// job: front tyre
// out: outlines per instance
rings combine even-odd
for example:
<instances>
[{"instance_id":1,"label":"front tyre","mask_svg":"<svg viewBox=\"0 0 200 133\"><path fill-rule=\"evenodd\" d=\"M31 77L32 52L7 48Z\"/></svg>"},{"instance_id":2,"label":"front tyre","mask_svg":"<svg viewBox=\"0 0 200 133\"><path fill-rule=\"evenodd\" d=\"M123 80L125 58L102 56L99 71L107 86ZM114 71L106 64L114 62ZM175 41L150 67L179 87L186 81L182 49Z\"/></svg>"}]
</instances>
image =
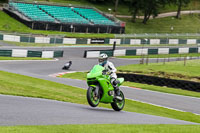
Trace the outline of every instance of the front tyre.
<instances>
[{"instance_id":1,"label":"front tyre","mask_svg":"<svg viewBox=\"0 0 200 133\"><path fill-rule=\"evenodd\" d=\"M122 100L115 99L113 103L111 103L112 108L116 111L119 111L123 109L125 104L125 100L124 95L122 91L120 91L120 98L121 96Z\"/></svg>"},{"instance_id":2,"label":"front tyre","mask_svg":"<svg viewBox=\"0 0 200 133\"><path fill-rule=\"evenodd\" d=\"M96 88L90 86L87 91L87 100L90 106L94 107L98 106L100 100L99 96L95 96L95 90Z\"/></svg>"}]
</instances>

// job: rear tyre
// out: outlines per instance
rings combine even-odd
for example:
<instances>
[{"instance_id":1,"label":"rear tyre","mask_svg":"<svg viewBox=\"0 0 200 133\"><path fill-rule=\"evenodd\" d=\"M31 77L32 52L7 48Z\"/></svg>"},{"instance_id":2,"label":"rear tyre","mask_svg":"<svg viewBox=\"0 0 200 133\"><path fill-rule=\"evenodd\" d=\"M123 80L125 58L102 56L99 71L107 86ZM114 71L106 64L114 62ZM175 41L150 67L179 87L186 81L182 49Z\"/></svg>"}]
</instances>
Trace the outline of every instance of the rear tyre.
<instances>
[{"instance_id":1,"label":"rear tyre","mask_svg":"<svg viewBox=\"0 0 200 133\"><path fill-rule=\"evenodd\" d=\"M124 95L122 91L120 91L120 98L121 96L122 100L115 99L113 103L111 103L112 108L116 111L119 111L123 109L125 104L125 100Z\"/></svg>"},{"instance_id":2,"label":"rear tyre","mask_svg":"<svg viewBox=\"0 0 200 133\"><path fill-rule=\"evenodd\" d=\"M90 86L87 91L87 100L90 106L94 107L98 106L100 100L99 96L95 96L95 90L96 88Z\"/></svg>"}]
</instances>

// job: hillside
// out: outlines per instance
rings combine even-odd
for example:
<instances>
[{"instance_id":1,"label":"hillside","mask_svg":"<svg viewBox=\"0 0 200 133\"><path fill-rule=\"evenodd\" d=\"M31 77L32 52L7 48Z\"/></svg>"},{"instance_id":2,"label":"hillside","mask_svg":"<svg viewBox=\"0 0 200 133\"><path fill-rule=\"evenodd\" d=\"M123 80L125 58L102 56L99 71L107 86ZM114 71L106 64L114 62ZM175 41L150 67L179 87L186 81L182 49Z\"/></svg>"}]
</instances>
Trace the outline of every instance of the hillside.
<instances>
[{"instance_id":1,"label":"hillside","mask_svg":"<svg viewBox=\"0 0 200 133\"><path fill-rule=\"evenodd\" d=\"M193 33L200 32L199 23L200 23L200 19L199 15L194 15L183 15L181 20L173 19L173 17L162 18L149 20L148 24L146 25L145 25L140 22L142 20L137 20L137 22L132 24L131 19L125 19L120 18L121 20L126 22L126 33L130 34L137 33ZM54 31L45 31L33 30L27 27L23 24L12 18L2 11L0 11L0 31L11 32L29 33L38 34L47 34L45 35L52 34L64 34L67 36L73 36L82 35L86 36L88 35L89 37L95 35L93 34L79 34L77 33L76 35L71 33L62 32ZM109 37L114 37L114 35L110 34L96 34L96 36ZM173 31L171 31L171 27L173 26ZM191 24L192 22L192 26Z\"/></svg>"},{"instance_id":2,"label":"hillside","mask_svg":"<svg viewBox=\"0 0 200 133\"><path fill-rule=\"evenodd\" d=\"M110 1L100 2L96 3L94 2L90 2L87 0L36 0L39 1L43 1L51 3L62 3L76 5L87 6L94 7L104 12L111 13L113 13L114 7L114 3ZM124 1L119 3L117 14L122 15L131 15L129 11L129 3L125 2L127 1L125 0ZM182 10L200 10L200 1L198 0L191 0L191 3L187 6L182 8ZM177 10L177 6L171 5L167 5L161 9L160 12L161 13L176 11ZM108 8L112 9L112 11L109 11ZM3 2L1 1L0 1L1 4ZM28 0L30 1L32 0Z\"/></svg>"},{"instance_id":3,"label":"hillside","mask_svg":"<svg viewBox=\"0 0 200 133\"><path fill-rule=\"evenodd\" d=\"M142 20L137 19L136 23L132 23L131 20L132 19L124 19L121 18L119 19L126 22L126 32L127 34L138 33L199 33L200 31L199 22L200 24L200 16L197 14L192 14L190 15L182 15L182 19L176 19L173 17L160 18L149 20L147 24L145 25L141 23ZM171 27L173 27L173 30L171 30Z\"/></svg>"},{"instance_id":4,"label":"hillside","mask_svg":"<svg viewBox=\"0 0 200 133\"><path fill-rule=\"evenodd\" d=\"M87 0L45 0L49 2L61 3L72 4L85 6L89 6L94 7L104 12L110 13L114 10L114 6L115 4L113 2L105 0L105 2L100 2L96 3L94 2L90 2ZM118 7L118 11L117 14L122 15L130 15L129 8L129 3L125 2L127 1L125 0L121 2L120 2ZM182 8L184 9L181 10L200 10L200 1L198 0L191 0L191 3L187 6ZM175 11L177 10L177 6L171 5L166 5L166 7L163 7L160 11L160 13ZM107 8L111 8L112 10L111 12L107 10L109 9ZM44 0L37 0L40 1L46 1Z\"/></svg>"},{"instance_id":5,"label":"hillside","mask_svg":"<svg viewBox=\"0 0 200 133\"><path fill-rule=\"evenodd\" d=\"M182 15L182 19L178 20L172 17L161 18L153 19L148 21L147 25L142 24L141 22L142 20L137 19L136 23L131 23L131 19L123 18L117 18L119 19L126 22L126 33L128 34L141 33L199 33L200 31L199 25L200 19L199 15L195 14L191 14L189 15ZM85 37L110 38L114 38L114 34L92 34L70 33L54 31L47 31L33 30L27 27L23 24L19 22L12 18L2 11L0 11L0 31L9 32L29 33L36 34L42 34L46 35L53 34L61 34L68 37ZM85 0L73 0L68 1L64 0L47 0L51 2L69 3L79 5L84 5L94 6L101 10L106 11L109 7L113 6L112 3L107 2L105 5L99 4L97 5L93 3L91 3ZM200 1L197 2L197 0L193 0L190 5L189 7L185 7L184 9L190 8L192 9L191 5L195 3L196 1L196 5L193 5L193 10L194 8L196 9L200 8ZM128 11L128 5L124 4L120 4L119 6L119 10L122 14L126 12L127 9ZM173 11L173 7L167 7L166 6L167 10ZM171 30L171 27L173 27L173 30Z\"/></svg>"},{"instance_id":6,"label":"hillside","mask_svg":"<svg viewBox=\"0 0 200 133\"><path fill-rule=\"evenodd\" d=\"M107 37L110 38L114 38L114 34L94 34L74 33L65 32L53 31L49 31L37 30L33 30L8 15L2 11L0 9L0 31L5 32L15 32L29 34L38 34L49 35L53 34L69 37L90 38L103 38Z\"/></svg>"}]
</instances>

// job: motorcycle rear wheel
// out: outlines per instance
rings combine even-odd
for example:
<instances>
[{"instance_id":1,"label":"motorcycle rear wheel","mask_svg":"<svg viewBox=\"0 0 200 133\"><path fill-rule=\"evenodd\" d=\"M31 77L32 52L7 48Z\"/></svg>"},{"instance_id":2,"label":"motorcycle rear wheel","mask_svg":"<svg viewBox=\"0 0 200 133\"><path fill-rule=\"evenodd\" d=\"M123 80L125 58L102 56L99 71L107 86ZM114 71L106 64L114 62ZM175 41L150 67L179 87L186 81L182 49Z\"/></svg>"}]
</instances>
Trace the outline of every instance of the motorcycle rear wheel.
<instances>
[{"instance_id":1,"label":"motorcycle rear wheel","mask_svg":"<svg viewBox=\"0 0 200 133\"><path fill-rule=\"evenodd\" d=\"M96 96L95 98L95 90L96 88L90 86L87 91L87 100L90 106L94 107L98 106L100 100L99 96Z\"/></svg>"},{"instance_id":2,"label":"motorcycle rear wheel","mask_svg":"<svg viewBox=\"0 0 200 133\"><path fill-rule=\"evenodd\" d=\"M115 99L113 103L111 103L112 108L116 111L119 111L123 109L125 104L125 100L124 95L122 91L120 91L120 96L122 99L123 100L119 100Z\"/></svg>"}]
</instances>

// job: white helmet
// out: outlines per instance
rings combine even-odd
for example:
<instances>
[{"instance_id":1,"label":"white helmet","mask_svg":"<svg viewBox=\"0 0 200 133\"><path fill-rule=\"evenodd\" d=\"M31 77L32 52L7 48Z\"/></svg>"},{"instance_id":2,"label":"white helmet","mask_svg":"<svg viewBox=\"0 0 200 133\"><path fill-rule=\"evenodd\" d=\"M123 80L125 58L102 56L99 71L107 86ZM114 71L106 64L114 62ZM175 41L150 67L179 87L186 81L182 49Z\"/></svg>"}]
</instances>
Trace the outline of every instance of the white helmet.
<instances>
[{"instance_id":1,"label":"white helmet","mask_svg":"<svg viewBox=\"0 0 200 133\"><path fill-rule=\"evenodd\" d=\"M99 60L99 65L103 66L107 63L108 55L104 53L102 53L101 55L100 53Z\"/></svg>"}]
</instances>

